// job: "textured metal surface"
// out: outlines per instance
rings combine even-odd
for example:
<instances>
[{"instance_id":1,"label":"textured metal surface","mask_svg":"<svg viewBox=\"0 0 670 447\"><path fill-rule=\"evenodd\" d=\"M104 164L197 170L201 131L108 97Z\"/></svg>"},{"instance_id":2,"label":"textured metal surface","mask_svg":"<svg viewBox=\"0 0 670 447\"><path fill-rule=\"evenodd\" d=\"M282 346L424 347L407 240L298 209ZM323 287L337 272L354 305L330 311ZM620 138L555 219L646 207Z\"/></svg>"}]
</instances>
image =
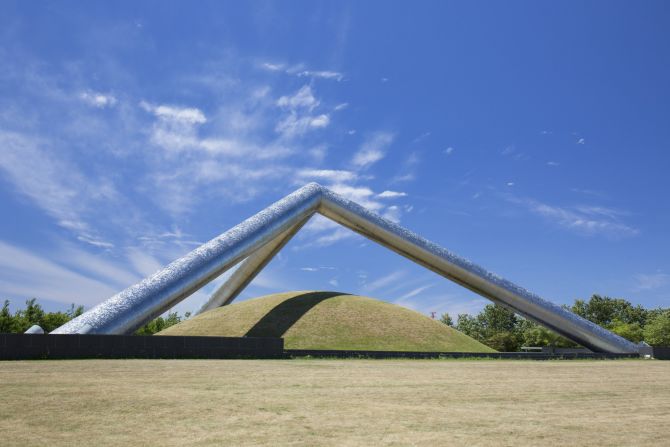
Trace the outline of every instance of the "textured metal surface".
<instances>
[{"instance_id":1,"label":"textured metal surface","mask_svg":"<svg viewBox=\"0 0 670 447\"><path fill-rule=\"evenodd\" d=\"M53 331L56 334L78 333L119 334L130 333L164 312L206 284L297 223L305 220L314 213L320 202L322 190L318 184L309 184L270 206L257 214L203 245L137 284L128 288Z\"/></svg>"},{"instance_id":2,"label":"textured metal surface","mask_svg":"<svg viewBox=\"0 0 670 447\"><path fill-rule=\"evenodd\" d=\"M120 334L132 331L169 308L259 249L265 252L246 260L240 268L245 267L222 294L222 302L230 302L242 290L285 243L282 236L292 236L291 229L303 223L316 211L445 277L554 331L596 352L627 353L637 352L637 345L546 300L466 260L398 225L316 184L309 184L180 259L148 278L116 295L58 329L53 333L101 333Z\"/></svg>"},{"instance_id":3,"label":"textured metal surface","mask_svg":"<svg viewBox=\"0 0 670 447\"><path fill-rule=\"evenodd\" d=\"M307 221L302 221L292 227L271 241L244 260L231 276L212 295L197 313L201 313L218 307L227 305L235 299L256 276L291 239L302 227Z\"/></svg>"}]
</instances>

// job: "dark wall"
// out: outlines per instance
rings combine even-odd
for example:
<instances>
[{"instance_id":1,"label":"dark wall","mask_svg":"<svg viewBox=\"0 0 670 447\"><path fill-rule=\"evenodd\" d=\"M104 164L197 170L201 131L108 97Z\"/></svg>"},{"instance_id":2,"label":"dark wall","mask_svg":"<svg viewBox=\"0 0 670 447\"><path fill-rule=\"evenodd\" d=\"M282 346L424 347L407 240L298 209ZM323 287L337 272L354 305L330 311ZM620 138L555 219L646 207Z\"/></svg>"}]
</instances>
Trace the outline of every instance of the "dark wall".
<instances>
[{"instance_id":1,"label":"dark wall","mask_svg":"<svg viewBox=\"0 0 670 447\"><path fill-rule=\"evenodd\" d=\"M451 352L418 352L396 351L357 351L335 350L308 350L286 349L286 354L291 357L316 357L327 358L331 357L336 358L377 358L381 359L394 358L407 358L420 359L443 358L478 358L501 359L519 359L538 360L561 359L607 359L638 358L639 354L617 354L605 353L579 352L554 353L536 352L505 352L483 353Z\"/></svg>"},{"instance_id":2,"label":"dark wall","mask_svg":"<svg viewBox=\"0 0 670 447\"><path fill-rule=\"evenodd\" d=\"M110 335L71 335L27 334L0 334L0 360L39 359L115 358L209 358L213 359L232 358L283 358L283 338L243 337L158 336Z\"/></svg>"}]
</instances>

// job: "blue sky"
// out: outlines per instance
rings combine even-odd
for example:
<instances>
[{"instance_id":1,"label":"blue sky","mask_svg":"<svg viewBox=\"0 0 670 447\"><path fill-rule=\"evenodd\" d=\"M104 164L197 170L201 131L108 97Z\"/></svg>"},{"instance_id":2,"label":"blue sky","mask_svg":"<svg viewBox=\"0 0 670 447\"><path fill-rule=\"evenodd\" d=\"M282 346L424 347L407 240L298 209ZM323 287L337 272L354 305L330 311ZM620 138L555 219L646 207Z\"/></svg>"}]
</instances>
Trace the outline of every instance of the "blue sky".
<instances>
[{"instance_id":1,"label":"blue sky","mask_svg":"<svg viewBox=\"0 0 670 447\"><path fill-rule=\"evenodd\" d=\"M471 260L555 302L565 303L597 293L624 298L651 307L670 305L670 208L668 204L670 156L670 8L666 2L139 2L1 2L0 11L0 296L17 305L34 295L49 309L63 309L73 302L91 307L229 228L309 181L319 182ZM284 290L327 289L374 296L425 312L476 313L487 301L322 218L311 222L245 291L241 299ZM177 306L180 311L197 309L221 279Z\"/></svg>"}]
</instances>

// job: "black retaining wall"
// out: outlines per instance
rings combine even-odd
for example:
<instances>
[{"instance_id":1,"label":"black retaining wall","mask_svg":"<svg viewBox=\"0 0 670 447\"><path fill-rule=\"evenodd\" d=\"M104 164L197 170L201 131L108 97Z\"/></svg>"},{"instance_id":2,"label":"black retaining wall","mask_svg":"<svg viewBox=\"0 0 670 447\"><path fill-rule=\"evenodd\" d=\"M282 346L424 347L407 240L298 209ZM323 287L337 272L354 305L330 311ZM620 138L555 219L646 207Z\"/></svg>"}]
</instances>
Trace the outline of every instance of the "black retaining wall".
<instances>
[{"instance_id":1,"label":"black retaining wall","mask_svg":"<svg viewBox=\"0 0 670 447\"><path fill-rule=\"evenodd\" d=\"M660 347L658 346L654 347L650 346L643 346L640 350L640 355L644 357L652 357L658 360L670 360L670 346L664 346Z\"/></svg>"},{"instance_id":2,"label":"black retaining wall","mask_svg":"<svg viewBox=\"0 0 670 447\"><path fill-rule=\"evenodd\" d=\"M662 347L652 347L652 357L658 360L670 360L670 347L666 346Z\"/></svg>"},{"instance_id":3,"label":"black retaining wall","mask_svg":"<svg viewBox=\"0 0 670 447\"><path fill-rule=\"evenodd\" d=\"M456 358L510 359L546 360L553 359L606 359L639 358L639 354L619 354L584 352L578 352L556 354L537 352L507 352L485 353L450 352L417 352L395 351L357 351L335 350L306 350L286 349L286 354L291 357L304 357L308 356L312 357L331 358L374 358L379 359L400 358L423 359Z\"/></svg>"},{"instance_id":4,"label":"black retaining wall","mask_svg":"<svg viewBox=\"0 0 670 447\"><path fill-rule=\"evenodd\" d=\"M160 358L182 359L191 358L223 359L228 358L284 358L283 338L245 337L168 336L102 335L0 334L0 360L41 359L121 358L143 358L147 359Z\"/></svg>"}]
</instances>

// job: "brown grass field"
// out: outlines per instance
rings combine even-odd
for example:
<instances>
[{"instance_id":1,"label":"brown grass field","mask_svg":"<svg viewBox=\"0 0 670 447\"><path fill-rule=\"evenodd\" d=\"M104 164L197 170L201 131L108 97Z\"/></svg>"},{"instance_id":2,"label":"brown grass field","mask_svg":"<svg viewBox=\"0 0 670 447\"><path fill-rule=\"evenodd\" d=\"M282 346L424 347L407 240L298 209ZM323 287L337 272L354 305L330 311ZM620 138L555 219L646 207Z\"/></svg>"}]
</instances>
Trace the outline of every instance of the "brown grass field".
<instances>
[{"instance_id":1,"label":"brown grass field","mask_svg":"<svg viewBox=\"0 0 670 447\"><path fill-rule=\"evenodd\" d=\"M312 446L435 445L533 446L546 445L658 446L670 444L670 362L633 360L606 361L404 360L88 360L80 361L28 361L0 362L0 446L123 446L296 445Z\"/></svg>"}]
</instances>

